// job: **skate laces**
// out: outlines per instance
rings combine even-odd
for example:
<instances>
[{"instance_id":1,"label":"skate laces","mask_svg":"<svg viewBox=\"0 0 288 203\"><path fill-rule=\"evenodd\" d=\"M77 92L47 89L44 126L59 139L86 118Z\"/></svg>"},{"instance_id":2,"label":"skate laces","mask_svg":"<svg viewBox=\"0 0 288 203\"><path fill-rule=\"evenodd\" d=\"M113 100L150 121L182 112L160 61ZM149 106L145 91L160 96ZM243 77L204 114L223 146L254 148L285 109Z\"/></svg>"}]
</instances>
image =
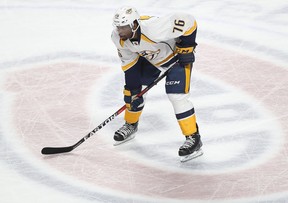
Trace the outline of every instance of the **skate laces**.
<instances>
[{"instance_id":1,"label":"skate laces","mask_svg":"<svg viewBox=\"0 0 288 203\"><path fill-rule=\"evenodd\" d=\"M134 132L135 128L135 126L131 124L127 123L125 123L117 132L119 133L125 138L130 135L130 134Z\"/></svg>"},{"instance_id":2,"label":"skate laces","mask_svg":"<svg viewBox=\"0 0 288 203\"><path fill-rule=\"evenodd\" d=\"M193 146L195 144L196 140L194 137L190 136L188 136L185 141L183 145L182 144L181 148L189 148Z\"/></svg>"}]
</instances>

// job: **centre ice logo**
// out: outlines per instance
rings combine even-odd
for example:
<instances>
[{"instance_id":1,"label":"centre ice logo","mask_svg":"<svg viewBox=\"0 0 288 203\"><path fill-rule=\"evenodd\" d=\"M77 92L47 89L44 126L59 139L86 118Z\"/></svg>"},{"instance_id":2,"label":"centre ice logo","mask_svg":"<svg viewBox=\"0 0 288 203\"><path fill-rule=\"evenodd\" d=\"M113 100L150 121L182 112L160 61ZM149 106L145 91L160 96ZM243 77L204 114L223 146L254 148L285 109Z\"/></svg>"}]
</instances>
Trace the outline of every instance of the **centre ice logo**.
<instances>
[{"instance_id":1,"label":"centre ice logo","mask_svg":"<svg viewBox=\"0 0 288 203\"><path fill-rule=\"evenodd\" d=\"M266 105L261 103L253 96L253 92L249 94L240 88L246 84L237 83L239 88L221 80L226 74L213 73L218 79L196 71L192 77L191 90L191 97L197 112L200 131L203 138L203 156L188 163L179 165L178 156L176 152L183 139L176 129L173 113L167 110L167 99L163 88L160 83L153 91L149 92L138 133L132 143L114 149L112 135L119 126L120 122L116 119L100 131L88 141L68 156L51 157L43 161L51 167L71 176L72 181L75 177L98 187L103 187L122 192L124 194L129 193L131 184L133 185L134 193L157 201L157 196L174 200L202 198L210 192L204 188L214 188L218 180L232 180L247 177L257 171L262 171L266 174L271 172L267 160L271 160L275 154L281 147L281 132L277 123L272 120L273 114L268 110ZM101 63L102 56L94 63L81 59L81 63L57 60L28 65L10 72L5 83L5 91L13 93L13 101L10 97L11 117L18 118L13 120L14 130L25 145L37 158L42 159L40 150L43 146L52 145L67 145L74 143L122 105L122 92L118 88L122 84L120 72L116 74L112 69L112 65ZM251 194L251 189L257 196L257 190L253 190L246 181L238 181L234 187L245 193ZM205 183L205 187L195 191L181 185L193 185L193 181ZM169 194L164 192L162 182L149 180L143 175L143 171L151 177L158 179L165 180L165 190L169 190ZM219 200L227 194L222 188L218 188ZM157 189L153 191L149 190L151 184ZM111 195L116 197L121 202L121 195ZM278 100L279 108L284 106ZM133 172L133 180L128 178ZM90 109L95 109L92 115ZM103 200L112 196L107 195ZM74 167L71 171L71 162ZM50 174L52 179L57 178ZM75 183L74 187L79 188ZM213 70L222 68L218 67Z\"/></svg>"}]
</instances>

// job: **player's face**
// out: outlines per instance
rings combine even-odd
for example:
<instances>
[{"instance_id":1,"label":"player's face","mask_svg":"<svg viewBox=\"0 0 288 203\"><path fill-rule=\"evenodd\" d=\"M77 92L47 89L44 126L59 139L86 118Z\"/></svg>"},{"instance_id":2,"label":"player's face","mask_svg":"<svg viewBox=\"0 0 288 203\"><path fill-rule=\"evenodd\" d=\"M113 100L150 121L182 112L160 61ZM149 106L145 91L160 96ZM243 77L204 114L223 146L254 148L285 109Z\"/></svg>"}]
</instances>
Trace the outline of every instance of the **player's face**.
<instances>
[{"instance_id":1,"label":"player's face","mask_svg":"<svg viewBox=\"0 0 288 203\"><path fill-rule=\"evenodd\" d=\"M126 40L132 37L133 34L132 31L131 27L128 25L124 26L117 26L117 30L119 34L119 37L123 40L125 41Z\"/></svg>"}]
</instances>

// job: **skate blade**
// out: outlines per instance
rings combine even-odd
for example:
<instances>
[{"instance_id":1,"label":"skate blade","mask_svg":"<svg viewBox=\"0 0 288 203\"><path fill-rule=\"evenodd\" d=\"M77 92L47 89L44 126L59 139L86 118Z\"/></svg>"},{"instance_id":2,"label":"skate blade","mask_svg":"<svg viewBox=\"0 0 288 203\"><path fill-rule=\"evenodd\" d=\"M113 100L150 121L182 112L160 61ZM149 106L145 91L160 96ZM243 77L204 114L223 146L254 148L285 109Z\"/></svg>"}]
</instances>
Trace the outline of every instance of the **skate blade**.
<instances>
[{"instance_id":1,"label":"skate blade","mask_svg":"<svg viewBox=\"0 0 288 203\"><path fill-rule=\"evenodd\" d=\"M113 145L113 146L117 146L127 142L133 139L134 137L135 139L135 134L132 134L130 137L125 140L121 141L116 141Z\"/></svg>"},{"instance_id":2,"label":"skate blade","mask_svg":"<svg viewBox=\"0 0 288 203\"><path fill-rule=\"evenodd\" d=\"M196 151L189 155L181 157L180 160L182 162L186 162L192 159L194 159L202 155L203 155L203 153L202 149L200 149Z\"/></svg>"}]
</instances>

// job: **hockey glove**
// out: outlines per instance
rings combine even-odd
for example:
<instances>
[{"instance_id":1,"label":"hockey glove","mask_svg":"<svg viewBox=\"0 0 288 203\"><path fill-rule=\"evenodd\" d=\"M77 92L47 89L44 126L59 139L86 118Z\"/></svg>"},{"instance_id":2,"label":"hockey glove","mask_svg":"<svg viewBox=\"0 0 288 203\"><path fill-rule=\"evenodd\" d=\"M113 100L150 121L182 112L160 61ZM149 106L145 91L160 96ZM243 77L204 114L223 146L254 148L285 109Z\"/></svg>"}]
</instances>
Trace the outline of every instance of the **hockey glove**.
<instances>
[{"instance_id":1,"label":"hockey glove","mask_svg":"<svg viewBox=\"0 0 288 203\"><path fill-rule=\"evenodd\" d=\"M176 52L178 55L178 63L182 66L184 67L186 65L194 62L195 61L195 57L193 51L194 51L194 47L182 47L178 44L176 44Z\"/></svg>"},{"instance_id":2,"label":"hockey glove","mask_svg":"<svg viewBox=\"0 0 288 203\"><path fill-rule=\"evenodd\" d=\"M137 89L133 90L128 89L125 85L124 88L124 100L126 104L126 106L128 110L137 111L139 107L144 104L144 100L142 96L138 97L137 96L141 91L142 88L141 87Z\"/></svg>"}]
</instances>

